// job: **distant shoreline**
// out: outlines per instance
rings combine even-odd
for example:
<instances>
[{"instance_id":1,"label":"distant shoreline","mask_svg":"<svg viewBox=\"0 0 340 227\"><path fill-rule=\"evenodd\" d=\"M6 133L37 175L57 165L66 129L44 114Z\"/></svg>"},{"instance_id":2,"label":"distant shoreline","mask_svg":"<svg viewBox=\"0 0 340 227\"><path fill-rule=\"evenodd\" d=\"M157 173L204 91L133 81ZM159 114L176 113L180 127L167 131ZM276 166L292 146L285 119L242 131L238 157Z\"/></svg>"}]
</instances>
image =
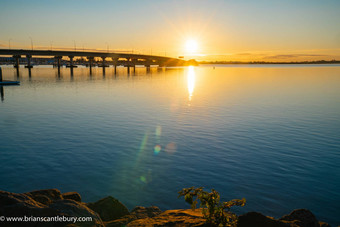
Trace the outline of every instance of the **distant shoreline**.
<instances>
[{"instance_id":1,"label":"distant shoreline","mask_svg":"<svg viewBox=\"0 0 340 227\"><path fill-rule=\"evenodd\" d=\"M237 61L199 61L198 64L340 64L340 60L333 60L329 61L323 60L319 60L321 61L310 61L292 62L274 62L256 61L245 62Z\"/></svg>"}]
</instances>

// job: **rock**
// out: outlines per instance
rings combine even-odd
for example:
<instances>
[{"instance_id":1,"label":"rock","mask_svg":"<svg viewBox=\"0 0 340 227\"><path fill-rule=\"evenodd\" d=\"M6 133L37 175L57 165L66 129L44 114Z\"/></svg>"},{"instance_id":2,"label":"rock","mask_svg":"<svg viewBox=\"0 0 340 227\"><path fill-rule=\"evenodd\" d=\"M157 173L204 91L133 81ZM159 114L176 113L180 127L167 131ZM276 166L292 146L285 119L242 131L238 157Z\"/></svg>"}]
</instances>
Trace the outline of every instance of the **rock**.
<instances>
[{"instance_id":1,"label":"rock","mask_svg":"<svg viewBox=\"0 0 340 227\"><path fill-rule=\"evenodd\" d=\"M250 212L245 214L238 217L238 227L288 227L286 226L293 227L331 227L326 223L320 222L320 224L313 214L309 210L303 209L295 210L289 214L284 216L277 220L273 218L264 216L260 213L254 212Z\"/></svg>"},{"instance_id":2,"label":"rock","mask_svg":"<svg viewBox=\"0 0 340 227\"><path fill-rule=\"evenodd\" d=\"M170 210L160 213L161 211L156 207L137 207L132 210L130 214L123 217L119 219L109 222L105 222L106 227L137 226L154 226L152 227L161 226L209 226L203 216L200 209L196 209L195 211L189 210ZM249 212L238 217L238 227L305 227L306 221L301 221L301 212L294 212L293 215L285 215L291 217L284 220L279 220L269 217L257 212ZM309 211L303 213L302 217L305 217L307 220L315 215L311 216L310 215ZM330 227L328 224L320 222L320 227Z\"/></svg>"},{"instance_id":3,"label":"rock","mask_svg":"<svg viewBox=\"0 0 340 227\"><path fill-rule=\"evenodd\" d=\"M24 217L28 218L45 217L57 217L64 218L65 221L51 222L34 221L18 222L1 222L1 226L23 226L32 227L73 226L93 226L104 227L104 225L98 214L90 210L88 207L81 203L75 201L62 199L60 191L55 189L51 189L20 194L21 193L13 193L2 191L0 191L0 215L6 217ZM93 220L81 222L79 221L74 223L69 221L71 217L83 218L88 217ZM43 202L33 199L37 197L40 201L42 198L46 199Z\"/></svg>"},{"instance_id":4,"label":"rock","mask_svg":"<svg viewBox=\"0 0 340 227\"><path fill-rule=\"evenodd\" d=\"M25 194L32 198L34 200L46 205L51 204L53 201L62 200L63 198L60 191L57 189L47 189L45 190L40 190L24 193Z\"/></svg>"},{"instance_id":5,"label":"rock","mask_svg":"<svg viewBox=\"0 0 340 227\"><path fill-rule=\"evenodd\" d=\"M196 209L195 211L189 210L184 210L180 209L182 210L169 210L162 213L156 216L149 218L138 219L131 222L127 224L127 227L150 226L180 226L201 227L208 226L205 219L204 219L200 209Z\"/></svg>"},{"instance_id":6,"label":"rock","mask_svg":"<svg viewBox=\"0 0 340 227\"><path fill-rule=\"evenodd\" d=\"M124 227L130 222L134 220L133 218L132 220L127 217L124 216L123 218L107 222L104 222L105 226L108 227Z\"/></svg>"},{"instance_id":7,"label":"rock","mask_svg":"<svg viewBox=\"0 0 340 227\"><path fill-rule=\"evenodd\" d=\"M64 199L68 199L73 200L79 202L81 202L81 197L79 193L77 192L65 192L67 193L63 193L62 196Z\"/></svg>"},{"instance_id":8,"label":"rock","mask_svg":"<svg viewBox=\"0 0 340 227\"><path fill-rule=\"evenodd\" d=\"M290 225L291 224L284 223L269 217L263 215L263 214L256 212L248 212L248 213L241 215L238 218L238 227L289 227Z\"/></svg>"},{"instance_id":9,"label":"rock","mask_svg":"<svg viewBox=\"0 0 340 227\"><path fill-rule=\"evenodd\" d=\"M35 210L37 210L41 209L45 207L42 203L36 201L27 195L23 194L12 193L3 191L0 191L0 214L3 216L22 216L26 214L27 213L34 213Z\"/></svg>"},{"instance_id":10,"label":"rock","mask_svg":"<svg viewBox=\"0 0 340 227\"><path fill-rule=\"evenodd\" d=\"M136 219L146 218L150 217L151 218L156 216L162 213L162 212L159 208L155 206L148 207L136 206L130 213L131 215L135 215L136 217Z\"/></svg>"},{"instance_id":11,"label":"rock","mask_svg":"<svg viewBox=\"0 0 340 227\"><path fill-rule=\"evenodd\" d=\"M118 200L110 196L107 197L102 199L94 203L88 203L87 206L94 211L97 212L103 221L110 221L118 219L124 216L124 215L128 215L129 213L128 209Z\"/></svg>"},{"instance_id":12,"label":"rock","mask_svg":"<svg viewBox=\"0 0 340 227\"><path fill-rule=\"evenodd\" d=\"M319 223L320 227L332 227L327 223L319 221Z\"/></svg>"},{"instance_id":13,"label":"rock","mask_svg":"<svg viewBox=\"0 0 340 227\"><path fill-rule=\"evenodd\" d=\"M59 216L62 215L70 217L74 217L89 218L93 220L93 221L80 222L76 222L75 224L79 224L79 226L104 226L98 214L91 210L84 204L77 202L73 200L60 200L50 205L49 207L57 212Z\"/></svg>"},{"instance_id":14,"label":"rock","mask_svg":"<svg viewBox=\"0 0 340 227\"><path fill-rule=\"evenodd\" d=\"M147 218L150 217L150 218L154 217L158 215L163 212L156 206L147 207L137 206L131 211L129 215L126 215L119 219L109 222L105 222L106 227L119 227L127 225L130 222L139 219Z\"/></svg>"},{"instance_id":15,"label":"rock","mask_svg":"<svg viewBox=\"0 0 340 227\"><path fill-rule=\"evenodd\" d=\"M300 227L319 227L319 222L311 211L304 209L298 209L291 212L291 213L280 218L279 220L286 221L291 221Z\"/></svg>"},{"instance_id":16,"label":"rock","mask_svg":"<svg viewBox=\"0 0 340 227\"><path fill-rule=\"evenodd\" d=\"M163 212L157 207L143 207L139 206L134 208L130 213L124 205L116 199L110 196L93 203L86 204L81 202L81 196L76 192L61 193L58 189L48 189L23 193L12 193L4 191L0 191L0 217L17 217L28 218L32 221L16 222L10 222L2 221L0 225L5 227L10 226L39 227L72 227L79 226L90 227L94 226L98 227L145 226L184 226L198 227L209 226L203 217L201 209L191 210L170 210ZM277 220L271 217L264 216L263 214L255 212L249 212L238 217L238 227L331 227L326 223L318 221L311 211L304 209L297 209ZM39 218L51 218L60 217L58 222L53 221L47 222L32 220ZM82 221L80 220L73 222L73 217L80 218L88 218L88 220ZM104 225L102 220L106 221Z\"/></svg>"}]
</instances>

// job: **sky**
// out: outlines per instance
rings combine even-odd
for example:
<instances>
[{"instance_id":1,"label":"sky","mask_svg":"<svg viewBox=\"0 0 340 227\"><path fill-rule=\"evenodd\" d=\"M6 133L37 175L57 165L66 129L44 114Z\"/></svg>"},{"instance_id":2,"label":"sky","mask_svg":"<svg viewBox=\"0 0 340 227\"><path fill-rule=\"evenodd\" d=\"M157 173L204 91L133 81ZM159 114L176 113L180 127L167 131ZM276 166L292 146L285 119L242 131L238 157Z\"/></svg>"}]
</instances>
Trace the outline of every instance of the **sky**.
<instances>
[{"instance_id":1,"label":"sky","mask_svg":"<svg viewBox=\"0 0 340 227\"><path fill-rule=\"evenodd\" d=\"M208 0L123 0L60 0L56 1L38 0L0 0L0 48L25 49L61 49L79 50L127 51L135 53L161 55L174 57L183 56L187 59L192 58L199 60L216 61L286 61L325 60L340 59L340 0L334 0ZM198 48L194 50L187 47L188 40L192 40Z\"/></svg>"}]
</instances>

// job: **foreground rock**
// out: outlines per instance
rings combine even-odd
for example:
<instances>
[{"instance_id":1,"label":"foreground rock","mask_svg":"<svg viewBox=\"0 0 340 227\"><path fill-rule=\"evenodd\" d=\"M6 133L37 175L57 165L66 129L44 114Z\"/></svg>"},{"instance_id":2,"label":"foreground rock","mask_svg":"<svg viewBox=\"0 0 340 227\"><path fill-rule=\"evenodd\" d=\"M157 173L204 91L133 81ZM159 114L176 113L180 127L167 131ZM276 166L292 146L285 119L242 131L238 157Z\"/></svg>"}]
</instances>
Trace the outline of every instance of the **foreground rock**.
<instances>
[{"instance_id":1,"label":"foreground rock","mask_svg":"<svg viewBox=\"0 0 340 227\"><path fill-rule=\"evenodd\" d=\"M246 227L250 226L255 227L288 227L291 225L286 223L285 223L270 217L264 216L263 214L256 212L249 212L245 214L239 216L238 221L238 227Z\"/></svg>"},{"instance_id":2,"label":"foreground rock","mask_svg":"<svg viewBox=\"0 0 340 227\"><path fill-rule=\"evenodd\" d=\"M313 213L308 210L304 209L297 209L277 220L271 217L265 216L263 214L255 212L250 212L239 216L238 221L238 227L251 227L249 226L256 227L331 227L327 223L319 222L316 218Z\"/></svg>"},{"instance_id":3,"label":"foreground rock","mask_svg":"<svg viewBox=\"0 0 340 227\"><path fill-rule=\"evenodd\" d=\"M65 192L67 193L63 193L62 196L64 199L68 199L73 200L79 202L81 202L81 197L79 193L77 192Z\"/></svg>"},{"instance_id":4,"label":"foreground rock","mask_svg":"<svg viewBox=\"0 0 340 227\"><path fill-rule=\"evenodd\" d=\"M64 199L63 198L60 191L57 189L48 189L46 190L41 190L24 193L24 194L28 196L34 200L41 203L45 205L48 205L56 201L60 200Z\"/></svg>"},{"instance_id":5,"label":"foreground rock","mask_svg":"<svg viewBox=\"0 0 340 227\"><path fill-rule=\"evenodd\" d=\"M205 221L202 214L200 209L196 209L195 211L190 210L192 209L186 210L181 209L179 210L168 210L152 218L148 218L138 219L131 222L127 224L128 227L137 226L135 227L141 226L139 227L146 226L186 226L199 227L208 226Z\"/></svg>"},{"instance_id":6,"label":"foreground rock","mask_svg":"<svg viewBox=\"0 0 340 227\"><path fill-rule=\"evenodd\" d=\"M83 203L68 199L64 199L59 190L55 189L50 189L48 190L43 190L26 193L13 193L2 191L0 191L0 216L9 217L20 217L32 220L30 221L21 222L15 221L10 222L6 221L1 222L1 226L28 226L26 227L57 226L105 226L98 214L91 210L86 206ZM60 217L59 221L48 221L37 220L37 217ZM74 221L73 217L81 219L85 217L89 218L85 221Z\"/></svg>"},{"instance_id":7,"label":"foreground rock","mask_svg":"<svg viewBox=\"0 0 340 227\"><path fill-rule=\"evenodd\" d=\"M129 215L126 215L119 219L109 222L105 222L106 227L118 227L125 226L129 223L133 221L138 219L151 218L155 217L163 212L157 207L156 206L146 207L137 206L131 211Z\"/></svg>"},{"instance_id":8,"label":"foreground rock","mask_svg":"<svg viewBox=\"0 0 340 227\"><path fill-rule=\"evenodd\" d=\"M25 217L29 218L42 217L65 217L67 220L46 222L40 221L12 222L0 220L0 226L23 226L31 227L78 226L90 227L95 226L101 227L144 226L154 227L165 226L182 226L199 227L208 226L201 212L201 209L191 210L168 210L163 212L157 207L136 207L131 212L120 202L116 199L110 196L93 203L86 204L81 202L81 196L76 192L61 193L58 189L49 189L23 193L13 193L0 191L0 218L5 217ZM269 217L257 212L249 212L238 217L238 227L331 227L327 223L319 222L313 214L309 210L303 209L299 209L293 211L289 214L277 219ZM73 217L81 219L86 217L91 219L73 221Z\"/></svg>"},{"instance_id":9,"label":"foreground rock","mask_svg":"<svg viewBox=\"0 0 340 227\"><path fill-rule=\"evenodd\" d=\"M281 219L279 220L292 222L298 226L303 227L318 227L320 226L318 221L314 215L314 214L309 211L310 210L303 209L299 209L293 211L289 214L282 217Z\"/></svg>"},{"instance_id":10,"label":"foreground rock","mask_svg":"<svg viewBox=\"0 0 340 227\"><path fill-rule=\"evenodd\" d=\"M118 219L124 216L124 215L128 215L129 213L128 209L118 200L110 196L107 197L102 199L94 203L88 203L87 206L94 211L98 213L103 221L110 221Z\"/></svg>"},{"instance_id":11,"label":"foreground rock","mask_svg":"<svg viewBox=\"0 0 340 227\"><path fill-rule=\"evenodd\" d=\"M318 222L314 215L309 211L304 209L300 209L294 211L288 215L286 215L279 219L275 219L271 217L269 217L257 212L250 212L239 216L238 221L238 227L331 227L326 223ZM107 227L129 226L127 227L138 226L147 226L151 227L168 226L182 226L199 227L208 226L205 221L202 214L200 209L196 209L195 211L189 210L170 210L163 212L156 216L132 220L128 222L123 222L119 223L118 221L110 223L105 223Z\"/></svg>"}]
</instances>

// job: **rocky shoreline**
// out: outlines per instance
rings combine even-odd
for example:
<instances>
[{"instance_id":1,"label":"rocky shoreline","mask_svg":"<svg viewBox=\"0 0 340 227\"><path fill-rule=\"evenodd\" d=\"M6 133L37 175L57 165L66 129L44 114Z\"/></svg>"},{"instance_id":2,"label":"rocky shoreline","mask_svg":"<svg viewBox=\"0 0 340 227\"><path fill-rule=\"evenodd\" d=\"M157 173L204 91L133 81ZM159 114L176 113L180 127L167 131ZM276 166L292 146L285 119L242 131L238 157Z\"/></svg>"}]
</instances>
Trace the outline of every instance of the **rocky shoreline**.
<instances>
[{"instance_id":1,"label":"rocky shoreline","mask_svg":"<svg viewBox=\"0 0 340 227\"><path fill-rule=\"evenodd\" d=\"M138 206L130 211L118 200L110 196L104 198L94 203L85 203L81 201L81 196L76 192L61 193L58 189L48 189L22 193L13 193L4 191L0 191L0 226L23 226L27 227L56 226L69 226L67 227L82 226L114 227L131 226L207 226L200 209L196 209L195 211L182 209L162 211L157 206L147 207ZM298 209L278 219L266 216L257 212L251 212L238 216L238 227L331 227L326 223L318 221L314 215L309 210L303 209ZM16 217L27 218L23 221L14 220L7 219ZM59 221L49 221L49 217L57 217ZM47 217L43 220L34 221L36 217ZM69 219L76 217L77 221ZM87 217L87 221L82 219Z\"/></svg>"}]
</instances>

